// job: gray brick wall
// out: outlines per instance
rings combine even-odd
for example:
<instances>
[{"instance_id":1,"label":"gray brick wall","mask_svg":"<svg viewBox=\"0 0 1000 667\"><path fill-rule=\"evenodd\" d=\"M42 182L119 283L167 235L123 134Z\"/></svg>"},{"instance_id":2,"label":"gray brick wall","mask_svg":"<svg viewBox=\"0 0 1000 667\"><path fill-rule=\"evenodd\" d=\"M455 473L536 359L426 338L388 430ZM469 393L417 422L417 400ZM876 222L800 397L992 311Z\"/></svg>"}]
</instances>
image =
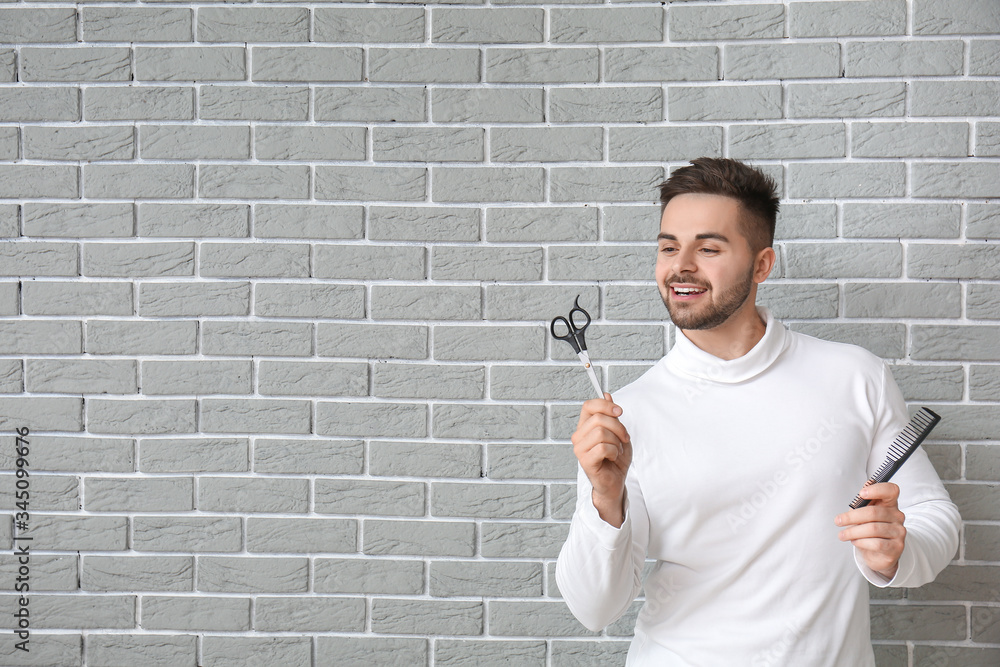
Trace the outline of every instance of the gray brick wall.
<instances>
[{"instance_id":1,"label":"gray brick wall","mask_svg":"<svg viewBox=\"0 0 1000 667\"><path fill-rule=\"evenodd\" d=\"M389 2L125 3L69 6L29 0L0 5L0 514L0 664L9 665L602 665L623 665L636 608L601 634L584 630L560 601L553 566L573 508L575 463L567 440L590 386L571 354L549 340L545 324L577 295L596 318L590 341L599 376L615 391L665 353L674 336L651 282L657 214L655 185L671 170L702 154L750 160L778 178L784 203L778 226L778 265L761 298L795 330L860 344L887 358L909 402L932 405L947 418L927 448L965 518L961 549L937 582L920 589L872 591L872 634L880 667L997 665L1000 661L1000 293L1000 6L996 0L896 0L565 3L560 0ZM30 428L30 654L15 649L15 428Z\"/></svg>"}]
</instances>

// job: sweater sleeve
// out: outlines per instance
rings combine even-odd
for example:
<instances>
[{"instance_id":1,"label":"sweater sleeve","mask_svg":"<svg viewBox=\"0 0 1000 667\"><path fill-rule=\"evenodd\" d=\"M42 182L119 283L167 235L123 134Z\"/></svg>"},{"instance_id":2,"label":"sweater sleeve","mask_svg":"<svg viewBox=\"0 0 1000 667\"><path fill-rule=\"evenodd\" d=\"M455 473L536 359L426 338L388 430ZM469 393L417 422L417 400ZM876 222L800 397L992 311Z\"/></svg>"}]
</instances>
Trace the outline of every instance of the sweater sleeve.
<instances>
[{"instance_id":1,"label":"sweater sleeve","mask_svg":"<svg viewBox=\"0 0 1000 667\"><path fill-rule=\"evenodd\" d=\"M613 527L601 518L592 501L592 486L582 468L578 465L578 496L567 539L559 554L556 567L556 579L559 590L571 612L584 626L593 631L599 631L619 618L627 609L641 588L641 579L648 539L648 521L641 491L630 470L626 480L625 517L620 529Z\"/></svg>"},{"instance_id":2,"label":"sweater sleeve","mask_svg":"<svg viewBox=\"0 0 1000 667\"><path fill-rule=\"evenodd\" d=\"M890 580L868 568L856 548L854 555L859 569L869 582L878 587L917 587L930 582L948 565L958 548L961 518L921 445L907 460L891 480L900 487L898 506L905 516L904 524L906 531L905 543L895 576ZM873 474L883 461L891 443L909 420L904 398L886 366L883 362L883 389L876 418L876 428L871 457L868 462L868 475Z\"/></svg>"}]
</instances>

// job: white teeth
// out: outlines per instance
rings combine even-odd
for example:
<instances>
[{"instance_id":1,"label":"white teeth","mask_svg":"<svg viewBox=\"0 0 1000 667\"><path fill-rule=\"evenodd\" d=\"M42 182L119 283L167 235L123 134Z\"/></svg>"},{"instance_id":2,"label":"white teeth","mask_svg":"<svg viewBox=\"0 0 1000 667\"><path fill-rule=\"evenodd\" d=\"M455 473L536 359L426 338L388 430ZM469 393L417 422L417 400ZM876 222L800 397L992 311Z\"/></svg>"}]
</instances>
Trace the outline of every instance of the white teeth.
<instances>
[{"instance_id":1,"label":"white teeth","mask_svg":"<svg viewBox=\"0 0 1000 667\"><path fill-rule=\"evenodd\" d=\"M683 288L675 287L674 290L679 294L687 294L700 293L706 290L703 288Z\"/></svg>"}]
</instances>

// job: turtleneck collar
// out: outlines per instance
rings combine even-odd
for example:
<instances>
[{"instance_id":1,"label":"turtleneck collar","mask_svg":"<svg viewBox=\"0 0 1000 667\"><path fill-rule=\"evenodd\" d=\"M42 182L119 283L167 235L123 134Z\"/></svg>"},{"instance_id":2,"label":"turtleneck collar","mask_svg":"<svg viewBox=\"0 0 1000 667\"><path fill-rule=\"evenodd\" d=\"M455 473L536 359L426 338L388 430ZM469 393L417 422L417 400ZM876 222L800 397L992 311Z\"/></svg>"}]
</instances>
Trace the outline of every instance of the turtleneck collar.
<instances>
[{"instance_id":1,"label":"turtleneck collar","mask_svg":"<svg viewBox=\"0 0 1000 667\"><path fill-rule=\"evenodd\" d=\"M765 333L753 348L742 356L731 360L724 360L709 353L696 346L680 329L676 329L675 343L664 359L668 369L677 374L723 383L736 383L751 379L768 368L787 346L790 341L785 328L780 321L776 321L767 307L757 306L757 310L765 323Z\"/></svg>"}]
</instances>

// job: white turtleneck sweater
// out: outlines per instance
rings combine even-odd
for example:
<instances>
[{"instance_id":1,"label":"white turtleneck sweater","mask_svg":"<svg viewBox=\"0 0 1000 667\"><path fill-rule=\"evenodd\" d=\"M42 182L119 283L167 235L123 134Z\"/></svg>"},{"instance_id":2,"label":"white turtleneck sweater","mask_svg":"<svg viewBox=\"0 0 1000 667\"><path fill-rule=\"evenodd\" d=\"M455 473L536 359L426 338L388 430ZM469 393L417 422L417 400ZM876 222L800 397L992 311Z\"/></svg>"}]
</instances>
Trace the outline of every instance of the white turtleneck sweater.
<instances>
[{"instance_id":1,"label":"white turtleneck sweater","mask_svg":"<svg viewBox=\"0 0 1000 667\"><path fill-rule=\"evenodd\" d=\"M579 468L577 507L555 569L558 586L570 610L589 630L600 630L621 616L639 592L645 558L657 561L644 584L646 600L639 614L627 665L664 667L873 667L866 579L877 586L916 587L932 580L957 550L960 516L921 447L892 478L901 488L899 502L907 533L897 572L891 581L868 568L849 542L840 542L834 516L843 512L885 456L892 441L908 421L906 405L884 362L860 347L821 340L787 329L759 306L767 331L754 348L738 359L722 360L700 349L679 331L672 350L640 378L614 395L633 445L633 460L626 479L626 516L620 529L602 521L592 503L590 482Z\"/></svg>"}]
</instances>

